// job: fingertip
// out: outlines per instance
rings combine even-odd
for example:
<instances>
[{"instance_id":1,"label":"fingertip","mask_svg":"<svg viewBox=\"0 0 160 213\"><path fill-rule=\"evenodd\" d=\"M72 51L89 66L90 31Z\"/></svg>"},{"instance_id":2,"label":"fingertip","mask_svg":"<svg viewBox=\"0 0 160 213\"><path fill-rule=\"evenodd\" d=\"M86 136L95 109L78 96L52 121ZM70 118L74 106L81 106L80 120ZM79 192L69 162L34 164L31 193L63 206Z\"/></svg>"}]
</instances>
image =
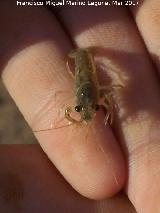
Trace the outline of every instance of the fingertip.
<instances>
[{"instance_id":1,"label":"fingertip","mask_svg":"<svg viewBox=\"0 0 160 213\"><path fill-rule=\"evenodd\" d=\"M39 133L38 138L44 150L47 154L51 160L61 173L64 177L72 186L72 187L82 195L90 199L99 200L109 197L111 197L121 190L124 186L126 178L126 171L124 157L122 152L120 148L109 127L106 128L101 119L95 120L93 126L88 130L84 127L79 128L72 124L72 127L64 128L62 133L61 129L54 131L54 135L51 133L43 133L43 136ZM102 131L96 131L99 129Z\"/></svg>"}]
</instances>

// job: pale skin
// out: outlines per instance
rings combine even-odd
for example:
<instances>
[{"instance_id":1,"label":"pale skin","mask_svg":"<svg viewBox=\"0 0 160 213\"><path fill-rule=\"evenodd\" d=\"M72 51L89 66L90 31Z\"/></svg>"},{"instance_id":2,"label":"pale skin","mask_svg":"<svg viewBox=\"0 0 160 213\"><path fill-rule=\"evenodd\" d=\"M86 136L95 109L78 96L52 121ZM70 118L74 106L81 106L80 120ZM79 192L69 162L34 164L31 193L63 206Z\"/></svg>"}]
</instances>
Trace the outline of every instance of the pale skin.
<instances>
[{"instance_id":1,"label":"pale skin","mask_svg":"<svg viewBox=\"0 0 160 213\"><path fill-rule=\"evenodd\" d=\"M114 124L112 129L103 123L105 115L100 112L94 122L97 131L89 130L87 144L83 137L84 129L77 129L75 125L71 131L72 137L67 138L68 128L35 134L42 148L52 162L67 181L54 182L54 177L60 180L61 176L57 177L50 163L46 163L46 159L38 147L36 149L32 147L27 154L25 147L15 148L15 156L10 155L12 147L0 148L2 164L1 177L7 182L8 180L5 175L9 169L11 173L16 172L17 176L21 178L23 185L30 184L23 174L24 170L17 166L21 161L41 159L34 168L31 162L26 168L37 169L40 173L35 174L36 181L42 177L44 194L47 190L49 198L45 200L39 193L32 197L33 188L23 196L22 210L27 213L26 206L29 200L33 205L38 200L47 204L47 212L53 212L53 206L48 204L58 200L63 203L64 187L68 187L67 195L78 200L80 208L84 211L91 210L96 212L119 211L119 206L124 201L124 207L122 204L123 213L134 212L129 201L131 201L138 213L158 213L160 208L160 189L159 184L160 174L159 170L160 160L159 150L160 136L159 132L160 92L159 76L160 72L159 60L160 50L160 30L159 26L160 14L160 2L156 0L145 0L136 8L104 8L62 9L53 11L40 7L34 9L30 8L10 7L15 2L10 0L0 3L0 25L1 29L0 42L0 49L2 78L9 92L32 129L43 129L48 127L54 117L55 95L56 91L71 91L64 94L56 95L65 103L72 103L69 98L73 88L73 82L66 70L66 55L74 48L73 43L80 48L91 46L99 47L101 50L98 57L97 65L109 65L108 59L113 62L118 71L113 73L114 66L110 69L105 69L100 73L102 84L108 84L108 79L115 85L122 83L124 88L119 94L115 101L119 109L116 108ZM81 195L96 200L116 195L122 188L128 200L122 195L112 198L112 205L107 206L108 200L97 202L98 208L93 201L85 206ZM6 162L7 156L17 159L17 153L24 152L24 155L18 155L18 162L14 161L14 167L10 167ZM7 209L10 201L1 202L3 211ZM60 205L56 212L65 211L66 206ZM68 183L78 192L74 194ZM52 193L58 185L58 193ZM44 184L47 176L47 181L52 184ZM12 207L18 208L13 202ZM30 155L31 151L32 149L34 155ZM41 173L46 173L45 178ZM37 205L37 210L42 207ZM2 185L8 187L7 183ZM8 189L4 187L3 192ZM78 204L72 202L73 206ZM86 202L91 202L85 198ZM56 11L57 16L53 15Z\"/></svg>"}]
</instances>

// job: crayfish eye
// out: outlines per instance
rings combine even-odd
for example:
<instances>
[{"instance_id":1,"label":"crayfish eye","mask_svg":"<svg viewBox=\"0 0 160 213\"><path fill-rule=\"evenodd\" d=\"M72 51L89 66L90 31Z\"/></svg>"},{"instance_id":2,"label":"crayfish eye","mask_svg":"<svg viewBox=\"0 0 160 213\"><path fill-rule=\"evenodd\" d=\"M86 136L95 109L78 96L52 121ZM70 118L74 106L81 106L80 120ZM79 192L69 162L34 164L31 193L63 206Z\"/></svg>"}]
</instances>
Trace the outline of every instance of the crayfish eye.
<instances>
[{"instance_id":1,"label":"crayfish eye","mask_svg":"<svg viewBox=\"0 0 160 213\"><path fill-rule=\"evenodd\" d=\"M78 112L80 112L82 109L82 107L78 105L78 106L75 107L75 111Z\"/></svg>"},{"instance_id":2,"label":"crayfish eye","mask_svg":"<svg viewBox=\"0 0 160 213\"><path fill-rule=\"evenodd\" d=\"M100 108L101 107L97 104L96 103L95 109L97 112Z\"/></svg>"}]
</instances>

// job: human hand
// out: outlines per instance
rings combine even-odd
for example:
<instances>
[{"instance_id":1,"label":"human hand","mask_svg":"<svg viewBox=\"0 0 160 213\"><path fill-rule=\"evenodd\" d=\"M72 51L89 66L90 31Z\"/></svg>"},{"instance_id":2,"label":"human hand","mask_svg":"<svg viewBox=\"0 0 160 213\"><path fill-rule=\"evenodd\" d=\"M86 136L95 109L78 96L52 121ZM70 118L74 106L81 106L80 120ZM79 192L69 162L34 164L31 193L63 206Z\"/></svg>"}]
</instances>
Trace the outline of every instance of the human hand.
<instances>
[{"instance_id":1,"label":"human hand","mask_svg":"<svg viewBox=\"0 0 160 213\"><path fill-rule=\"evenodd\" d=\"M34 212L44 213L45 212L50 213L54 212L57 213L61 213L66 212L73 213L77 212L78 213L84 212L85 213L91 212L100 213L98 212L105 213L108 211L111 213L117 213L117 209L119 213L136 213L132 205L129 201L127 197L124 193L120 193L112 198L106 199L99 201L90 200L82 196L73 189L64 179L53 165L48 159L38 144L27 145L21 144L15 145L5 145L1 146L0 151L0 212L19 212L23 213Z\"/></svg>"},{"instance_id":2,"label":"human hand","mask_svg":"<svg viewBox=\"0 0 160 213\"><path fill-rule=\"evenodd\" d=\"M122 80L124 87L117 100L119 108L116 113L114 131L103 125L103 118L95 122L96 129L102 129L102 132L96 131L96 137L91 135L87 141L82 141L83 129L73 131L68 144L65 139L68 132L68 128L61 129L43 133L41 132L36 135L43 149L54 164L72 186L83 195L95 199L100 199L114 194L124 187L131 201L134 205L138 212L158 212L158 194L159 190L157 182L159 178L159 171L157 167L159 160L158 151L158 147L159 136L158 132L159 122L159 96L158 92L159 88L158 81L155 74L155 69L143 43L142 38L144 39L152 58L155 60L159 54L158 43L159 33L156 20L159 12L154 10L154 17L149 7L158 8L159 4L155 1L148 0L141 3L138 9L131 9L136 18L141 34L138 32L130 11L126 8L121 8L79 9L61 9L57 12L60 19L65 27L65 31L52 12L44 8L15 8L11 10L11 6L7 6L1 7L1 53L2 57L1 68L3 70L2 77L7 88L29 124L37 123L33 128L45 129L50 123L54 115L54 90L68 90L72 88L73 82L66 71L65 62L64 58L73 47L72 40L78 47L97 46L103 49L102 54L99 59L105 63L109 57L119 66L121 71L118 76L113 72L106 71L105 76L109 76L115 84ZM148 20L152 20L153 31L149 30ZM99 142L103 148L104 152L97 151L99 146ZM65 101L71 94L65 94ZM150 202L144 203L145 198ZM4 16L6 22L2 21ZM105 78L103 81L105 85Z\"/></svg>"}]
</instances>

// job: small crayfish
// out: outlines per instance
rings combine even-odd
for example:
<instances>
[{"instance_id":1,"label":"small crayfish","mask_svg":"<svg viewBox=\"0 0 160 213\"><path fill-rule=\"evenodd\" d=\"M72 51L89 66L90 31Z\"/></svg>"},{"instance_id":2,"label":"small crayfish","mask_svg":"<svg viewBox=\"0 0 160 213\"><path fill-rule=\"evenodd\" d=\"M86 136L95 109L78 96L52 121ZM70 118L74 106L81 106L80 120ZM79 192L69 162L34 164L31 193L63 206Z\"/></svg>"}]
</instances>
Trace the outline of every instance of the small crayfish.
<instances>
[{"instance_id":1,"label":"small crayfish","mask_svg":"<svg viewBox=\"0 0 160 213\"><path fill-rule=\"evenodd\" d=\"M73 59L74 59L75 65L75 74L73 77L73 73L69 70L70 73L74 79L75 83L75 89L76 105L74 109L74 111L71 106L65 108L64 117L69 121L69 125L72 124L81 124L83 123L88 124L95 117L96 113L100 108L100 104L101 105L106 108L105 125L109 123L111 125L113 121L114 104L113 99L113 92L115 88L120 88L123 86L119 85L107 86L103 86L99 85L98 77L97 76L93 53L92 54L91 48L81 48L72 51L69 53L69 57ZM80 119L76 119L70 115L74 112L72 111L78 112L80 115ZM46 130L62 128L60 127L56 128L52 127L52 128ZM37 130L33 132L46 131L44 130ZM65 126L61 126L63 127L67 126L66 124Z\"/></svg>"},{"instance_id":2,"label":"small crayfish","mask_svg":"<svg viewBox=\"0 0 160 213\"><path fill-rule=\"evenodd\" d=\"M114 102L113 104L113 92L114 88L122 87L121 85L117 85L106 87L108 86L100 86L99 83L97 76L95 63L94 62L94 58L90 48L86 48L84 49L79 49L72 51L69 55L69 57L74 59L75 61L75 90L76 102L75 111L80 113L81 119L79 120L74 119L71 115L72 111L71 107L67 107L65 111L65 118L69 120L69 122L77 124L85 121L86 123L92 120L94 117L96 113L100 108L99 104L101 99L103 99L103 103L102 104L106 109L106 111L105 124L110 123L108 124L112 124L113 120Z\"/></svg>"}]
</instances>

